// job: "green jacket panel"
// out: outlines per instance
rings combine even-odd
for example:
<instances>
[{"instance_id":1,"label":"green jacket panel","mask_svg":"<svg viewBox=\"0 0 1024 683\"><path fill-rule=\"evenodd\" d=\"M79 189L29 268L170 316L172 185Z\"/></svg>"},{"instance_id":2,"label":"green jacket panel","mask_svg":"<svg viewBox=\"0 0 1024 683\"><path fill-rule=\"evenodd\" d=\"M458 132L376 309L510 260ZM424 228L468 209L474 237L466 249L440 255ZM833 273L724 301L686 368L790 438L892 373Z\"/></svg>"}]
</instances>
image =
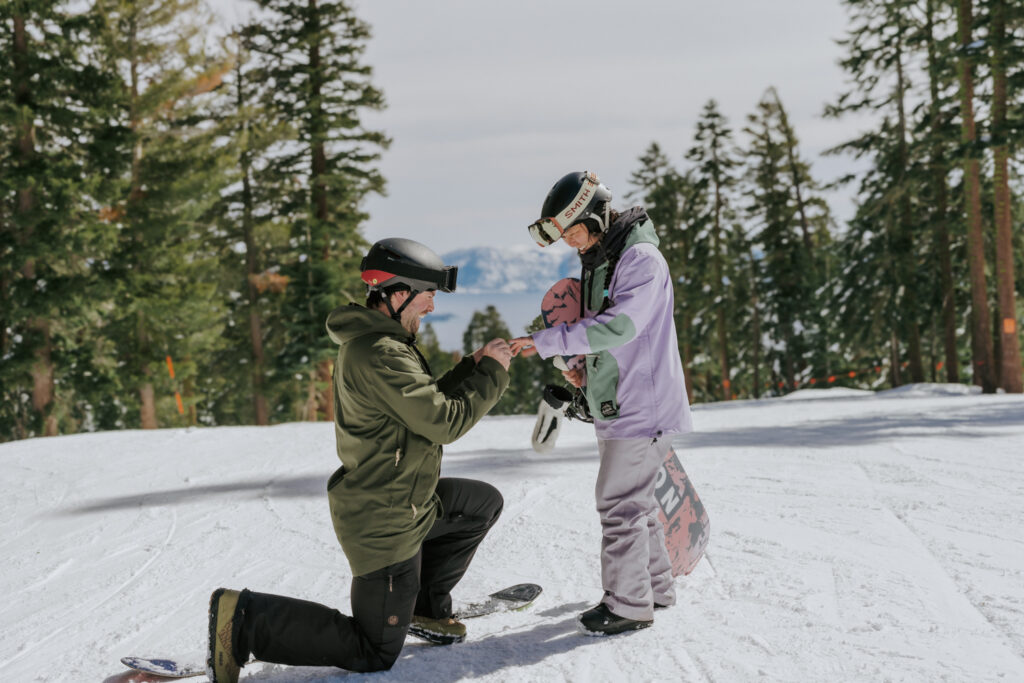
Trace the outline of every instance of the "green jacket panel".
<instances>
[{"instance_id":1,"label":"green jacket panel","mask_svg":"<svg viewBox=\"0 0 1024 683\"><path fill-rule=\"evenodd\" d=\"M328 494L335 531L356 577L414 556L440 511L435 489L439 478L443 444L451 443L470 430L496 403L510 381L506 369L489 357L476 364L470 356L437 381L414 345L416 339L390 317L354 304L334 310L326 320L330 336L339 346L334 373L335 430L338 456L342 464L329 481Z\"/></svg>"}]
</instances>

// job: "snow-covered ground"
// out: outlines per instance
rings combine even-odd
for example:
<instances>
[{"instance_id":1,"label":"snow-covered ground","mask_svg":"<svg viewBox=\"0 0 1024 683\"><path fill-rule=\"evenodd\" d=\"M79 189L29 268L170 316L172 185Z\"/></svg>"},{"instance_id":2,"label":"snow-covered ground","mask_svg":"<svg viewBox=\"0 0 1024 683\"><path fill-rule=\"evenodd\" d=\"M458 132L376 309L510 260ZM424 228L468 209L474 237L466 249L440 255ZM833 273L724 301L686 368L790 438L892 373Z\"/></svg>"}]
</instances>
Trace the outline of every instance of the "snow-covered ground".
<instances>
[{"instance_id":1,"label":"snow-covered ground","mask_svg":"<svg viewBox=\"0 0 1024 683\"><path fill-rule=\"evenodd\" d=\"M1024 396L977 396L949 386L919 386L880 394L805 392L795 399L699 406L694 413L697 432L674 443L711 516L712 532L708 555L689 577L678 578L679 605L657 613L654 628L610 638L586 638L575 632L575 615L600 599L599 526L591 501L597 465L590 426L570 424L553 453L538 456L529 447L532 418L489 418L446 452L445 475L482 478L498 486L506 498L505 514L483 545L455 597L467 599L522 580L540 582L546 590L531 610L469 620L469 640L453 647L432 647L412 638L392 671L371 675L378 681L706 681L1024 681ZM332 426L321 423L269 427L115 432L0 444L0 593L0 681L130 681L118 659L125 655L195 655L203 652L207 595L218 585L294 595L348 609L350 572L332 533L324 490L335 463ZM357 677L336 669L287 667L256 663L243 669L243 681L339 681Z\"/></svg>"}]
</instances>

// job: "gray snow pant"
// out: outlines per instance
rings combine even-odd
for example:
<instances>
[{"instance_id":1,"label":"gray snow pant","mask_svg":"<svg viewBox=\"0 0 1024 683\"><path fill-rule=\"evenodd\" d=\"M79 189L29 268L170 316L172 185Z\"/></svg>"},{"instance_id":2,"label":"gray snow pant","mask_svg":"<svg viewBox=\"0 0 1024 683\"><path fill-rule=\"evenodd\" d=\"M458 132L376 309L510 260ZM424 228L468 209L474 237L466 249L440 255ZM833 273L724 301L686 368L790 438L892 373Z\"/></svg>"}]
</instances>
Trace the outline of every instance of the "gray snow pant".
<instances>
[{"instance_id":1,"label":"gray snow pant","mask_svg":"<svg viewBox=\"0 0 1024 683\"><path fill-rule=\"evenodd\" d=\"M478 546L500 515L503 505L501 494L490 484L468 479L442 478L436 487L445 512L435 521L417 556L352 579L351 594L352 617L347 616L334 609L317 603L276 595L242 591L236 611L234 654L239 663L247 661L250 654L261 661L295 665L334 666L356 672L389 670L400 655L413 614L440 619L452 615L451 591L465 573Z\"/></svg>"},{"instance_id":2,"label":"gray snow pant","mask_svg":"<svg viewBox=\"0 0 1024 683\"><path fill-rule=\"evenodd\" d=\"M675 604L675 592L670 560L665 544L664 528L658 517L658 506L655 496L655 484L657 471L671 445L668 439L625 439L607 440L598 438L600 465L595 492L603 533L601 557L603 587L606 595L602 600L615 615L641 621L653 619L653 604L670 605Z\"/></svg>"}]
</instances>

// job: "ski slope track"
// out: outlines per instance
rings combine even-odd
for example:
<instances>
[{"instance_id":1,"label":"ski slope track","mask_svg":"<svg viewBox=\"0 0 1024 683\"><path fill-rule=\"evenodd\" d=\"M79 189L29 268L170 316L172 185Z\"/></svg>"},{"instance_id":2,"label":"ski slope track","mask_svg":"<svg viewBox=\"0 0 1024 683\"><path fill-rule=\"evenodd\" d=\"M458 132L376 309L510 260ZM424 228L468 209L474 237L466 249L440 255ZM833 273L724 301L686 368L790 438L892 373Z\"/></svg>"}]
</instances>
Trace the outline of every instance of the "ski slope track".
<instances>
[{"instance_id":1,"label":"ski slope track","mask_svg":"<svg viewBox=\"0 0 1024 683\"><path fill-rule=\"evenodd\" d=\"M891 392L803 391L782 399L696 406L695 431L673 442L709 513L712 532L707 555L690 576L677 578L678 605L657 613L653 628L613 637L587 639L576 632L575 616L601 598L599 522L592 501L598 462L590 425L566 424L554 452L540 456L529 448L533 417L490 417L446 450L443 475L485 479L505 496L505 511L453 596L465 602L516 582L540 582L545 591L529 610L473 619L465 643L437 648L411 638L392 671L372 674L373 681L1024 681L1024 396L983 396L957 385L915 385ZM208 595L219 586L279 593L327 603L349 613L350 570L333 534L324 487L337 464L331 423L296 423L277 426L110 432L0 443L0 593L0 681L124 682L132 679L117 660L127 655L197 658L203 654ZM361 678L338 669L253 663L243 669L242 680L324 682Z\"/></svg>"}]
</instances>

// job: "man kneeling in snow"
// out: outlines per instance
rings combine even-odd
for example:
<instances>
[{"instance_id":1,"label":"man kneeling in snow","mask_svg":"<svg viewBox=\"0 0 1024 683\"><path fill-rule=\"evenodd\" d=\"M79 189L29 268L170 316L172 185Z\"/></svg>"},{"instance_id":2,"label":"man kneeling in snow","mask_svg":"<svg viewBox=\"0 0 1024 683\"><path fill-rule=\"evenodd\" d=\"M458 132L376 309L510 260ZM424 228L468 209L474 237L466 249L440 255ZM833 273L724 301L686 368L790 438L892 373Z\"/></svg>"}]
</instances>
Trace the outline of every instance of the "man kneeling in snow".
<instances>
[{"instance_id":1,"label":"man kneeling in snow","mask_svg":"<svg viewBox=\"0 0 1024 683\"><path fill-rule=\"evenodd\" d=\"M412 240L393 238L376 242L363 260L361 271L369 290L365 307L354 304L333 310L326 323L330 336L339 346L333 381L337 449L342 465L328 481L328 494L336 533L352 569L351 617L323 605L287 597L219 588L210 598L208 672L212 682L237 681L240 667L251 655L262 661L296 665L329 665L360 672L390 669L401 651L407 632L441 645L464 640L466 627L453 617L450 592L464 574L478 546L499 516L504 502L497 489L480 481L439 477L442 446L463 436L495 405L509 383L510 348L505 340L494 339L436 381L414 343L421 318L433 310L434 291L453 292L458 269L446 266L432 250Z\"/></svg>"}]
</instances>

